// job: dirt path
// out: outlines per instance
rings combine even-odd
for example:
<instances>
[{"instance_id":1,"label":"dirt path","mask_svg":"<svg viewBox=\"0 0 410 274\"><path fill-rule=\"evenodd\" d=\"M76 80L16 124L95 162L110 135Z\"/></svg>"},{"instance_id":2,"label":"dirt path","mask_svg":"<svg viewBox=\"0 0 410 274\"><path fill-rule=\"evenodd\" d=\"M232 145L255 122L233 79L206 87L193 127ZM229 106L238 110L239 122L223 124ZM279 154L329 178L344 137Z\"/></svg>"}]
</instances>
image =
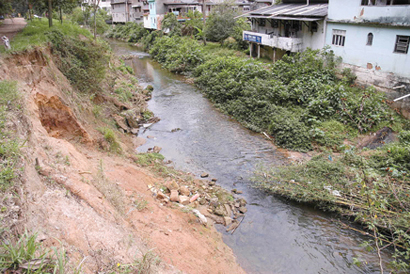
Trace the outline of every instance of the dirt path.
<instances>
[{"instance_id":1,"label":"dirt path","mask_svg":"<svg viewBox=\"0 0 410 274\"><path fill-rule=\"evenodd\" d=\"M28 23L26 23L24 18L15 18L11 19L5 19L0 26L0 37L4 36L4 35L8 37L10 41L21 29L23 29L26 25Z\"/></svg>"}]
</instances>

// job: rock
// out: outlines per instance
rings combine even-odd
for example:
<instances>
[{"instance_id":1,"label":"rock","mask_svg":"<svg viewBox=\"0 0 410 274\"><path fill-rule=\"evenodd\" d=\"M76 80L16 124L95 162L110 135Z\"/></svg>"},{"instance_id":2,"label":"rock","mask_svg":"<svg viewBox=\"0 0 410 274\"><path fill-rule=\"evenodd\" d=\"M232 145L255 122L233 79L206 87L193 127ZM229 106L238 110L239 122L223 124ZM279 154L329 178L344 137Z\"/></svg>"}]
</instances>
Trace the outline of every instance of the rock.
<instances>
[{"instance_id":1,"label":"rock","mask_svg":"<svg viewBox=\"0 0 410 274\"><path fill-rule=\"evenodd\" d=\"M227 226L228 226L232 223L233 219L229 217L224 217L224 225Z\"/></svg>"},{"instance_id":2,"label":"rock","mask_svg":"<svg viewBox=\"0 0 410 274\"><path fill-rule=\"evenodd\" d=\"M163 191L158 191L157 194L156 198L161 200L164 199L165 199L165 195L161 192Z\"/></svg>"},{"instance_id":3,"label":"rock","mask_svg":"<svg viewBox=\"0 0 410 274\"><path fill-rule=\"evenodd\" d=\"M191 195L190 194L190 193L189 189L185 186L181 186L179 190L180 194L187 196Z\"/></svg>"},{"instance_id":4,"label":"rock","mask_svg":"<svg viewBox=\"0 0 410 274\"><path fill-rule=\"evenodd\" d=\"M374 149L385 145L392 142L397 141L397 134L394 133L392 129L388 127L384 127L375 133L368 136L367 136L361 140L357 146L360 149L365 148Z\"/></svg>"},{"instance_id":5,"label":"rock","mask_svg":"<svg viewBox=\"0 0 410 274\"><path fill-rule=\"evenodd\" d=\"M150 136L150 135L146 137L149 139L154 139L156 137L152 136Z\"/></svg>"},{"instance_id":6,"label":"rock","mask_svg":"<svg viewBox=\"0 0 410 274\"><path fill-rule=\"evenodd\" d=\"M224 204L225 209L228 217L232 216L232 212L231 208L228 204Z\"/></svg>"},{"instance_id":7,"label":"rock","mask_svg":"<svg viewBox=\"0 0 410 274\"><path fill-rule=\"evenodd\" d=\"M193 202L199 198L200 194L196 194L190 198L190 199L191 204Z\"/></svg>"},{"instance_id":8,"label":"rock","mask_svg":"<svg viewBox=\"0 0 410 274\"><path fill-rule=\"evenodd\" d=\"M237 228L239 224L235 221L231 224L231 225L226 231L228 232L233 230Z\"/></svg>"},{"instance_id":9,"label":"rock","mask_svg":"<svg viewBox=\"0 0 410 274\"><path fill-rule=\"evenodd\" d=\"M216 178L212 178L211 180L212 182L216 182L218 180Z\"/></svg>"},{"instance_id":10,"label":"rock","mask_svg":"<svg viewBox=\"0 0 410 274\"><path fill-rule=\"evenodd\" d=\"M204 198L200 198L198 201L200 205L205 205L206 203L206 199Z\"/></svg>"},{"instance_id":11,"label":"rock","mask_svg":"<svg viewBox=\"0 0 410 274\"><path fill-rule=\"evenodd\" d=\"M240 206L238 210L242 213L246 213L247 212L247 208L242 206L241 208Z\"/></svg>"},{"instance_id":12,"label":"rock","mask_svg":"<svg viewBox=\"0 0 410 274\"><path fill-rule=\"evenodd\" d=\"M181 204L186 205L188 205L190 202L190 198L187 196L181 195L180 197L179 195L179 200Z\"/></svg>"},{"instance_id":13,"label":"rock","mask_svg":"<svg viewBox=\"0 0 410 274\"><path fill-rule=\"evenodd\" d=\"M138 128L139 126L139 120L142 118L137 115L140 111L140 109L136 108L138 109L132 109L125 111L124 111L120 114L123 115L125 118L126 123L129 127L134 128Z\"/></svg>"},{"instance_id":14,"label":"rock","mask_svg":"<svg viewBox=\"0 0 410 274\"><path fill-rule=\"evenodd\" d=\"M171 190L170 201L175 202L179 202L179 195L177 190Z\"/></svg>"},{"instance_id":15,"label":"rock","mask_svg":"<svg viewBox=\"0 0 410 274\"><path fill-rule=\"evenodd\" d=\"M239 204L238 202L234 204L236 208L239 208L240 206L240 202Z\"/></svg>"},{"instance_id":16,"label":"rock","mask_svg":"<svg viewBox=\"0 0 410 274\"><path fill-rule=\"evenodd\" d=\"M147 85L146 90L153 91L154 89L155 88L151 85Z\"/></svg>"},{"instance_id":17,"label":"rock","mask_svg":"<svg viewBox=\"0 0 410 274\"><path fill-rule=\"evenodd\" d=\"M210 186L214 186L215 184L215 182L213 181L209 181L208 184Z\"/></svg>"},{"instance_id":18,"label":"rock","mask_svg":"<svg viewBox=\"0 0 410 274\"><path fill-rule=\"evenodd\" d=\"M174 128L176 129L172 129L171 131L172 133L182 130L180 128Z\"/></svg>"},{"instance_id":19,"label":"rock","mask_svg":"<svg viewBox=\"0 0 410 274\"><path fill-rule=\"evenodd\" d=\"M232 189L231 192L236 194L237 193L237 189Z\"/></svg>"},{"instance_id":20,"label":"rock","mask_svg":"<svg viewBox=\"0 0 410 274\"><path fill-rule=\"evenodd\" d=\"M210 201L210 205L214 207L220 206L219 205L219 203L218 198L211 198Z\"/></svg>"},{"instance_id":21,"label":"rock","mask_svg":"<svg viewBox=\"0 0 410 274\"><path fill-rule=\"evenodd\" d=\"M139 131L139 129L137 128L132 128L131 131L132 134L137 135L138 135Z\"/></svg>"},{"instance_id":22,"label":"rock","mask_svg":"<svg viewBox=\"0 0 410 274\"><path fill-rule=\"evenodd\" d=\"M246 206L247 203L245 199L241 198L242 199L238 199L237 202L239 202L240 206L242 207Z\"/></svg>"},{"instance_id":23,"label":"rock","mask_svg":"<svg viewBox=\"0 0 410 274\"><path fill-rule=\"evenodd\" d=\"M159 153L160 152L162 148L157 146L154 146L153 151L155 153Z\"/></svg>"},{"instance_id":24,"label":"rock","mask_svg":"<svg viewBox=\"0 0 410 274\"><path fill-rule=\"evenodd\" d=\"M243 194L243 191L238 190L237 192L236 190L236 194Z\"/></svg>"},{"instance_id":25,"label":"rock","mask_svg":"<svg viewBox=\"0 0 410 274\"><path fill-rule=\"evenodd\" d=\"M204 172L205 173L202 173L200 177L203 178L205 178L209 177L209 174Z\"/></svg>"},{"instance_id":26,"label":"rock","mask_svg":"<svg viewBox=\"0 0 410 274\"><path fill-rule=\"evenodd\" d=\"M192 212L199 218L201 223L206 226L207 225L207 221L206 217L197 210L196 209L192 209Z\"/></svg>"},{"instance_id":27,"label":"rock","mask_svg":"<svg viewBox=\"0 0 410 274\"><path fill-rule=\"evenodd\" d=\"M176 190L178 191L179 189L179 185L174 181L169 181L165 183L165 185L169 191Z\"/></svg>"},{"instance_id":28,"label":"rock","mask_svg":"<svg viewBox=\"0 0 410 274\"><path fill-rule=\"evenodd\" d=\"M125 123L125 118L122 117L118 115L114 114L113 116L112 114L113 119L114 119L118 126L126 132L128 132L129 128L128 127Z\"/></svg>"},{"instance_id":29,"label":"rock","mask_svg":"<svg viewBox=\"0 0 410 274\"><path fill-rule=\"evenodd\" d=\"M219 206L213 210L213 213L216 215L220 216L224 216L225 214L224 208L221 206Z\"/></svg>"}]
</instances>

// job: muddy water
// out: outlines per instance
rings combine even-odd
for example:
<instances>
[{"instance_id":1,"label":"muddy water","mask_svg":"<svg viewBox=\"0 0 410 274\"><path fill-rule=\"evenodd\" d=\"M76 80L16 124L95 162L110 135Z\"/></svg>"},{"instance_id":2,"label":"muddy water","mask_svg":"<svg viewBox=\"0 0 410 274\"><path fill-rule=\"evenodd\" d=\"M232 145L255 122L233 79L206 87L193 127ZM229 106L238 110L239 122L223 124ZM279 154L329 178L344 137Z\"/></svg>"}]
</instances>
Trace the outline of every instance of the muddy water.
<instances>
[{"instance_id":1,"label":"muddy water","mask_svg":"<svg viewBox=\"0 0 410 274\"><path fill-rule=\"evenodd\" d=\"M249 273L378 273L376 253L367 252L358 245L368 238L349 230L342 229L335 217L302 205L291 203L264 193L251 187L249 179L255 167L261 163L280 165L286 162L286 158L269 142L260 136L244 128L233 120L217 111L192 85L183 82L184 78L170 73L162 69L144 53L121 43L112 42L117 55L132 54L136 57L126 62L132 65L141 85L154 85L153 97L148 106L162 120L140 135L147 138L147 143L137 150L144 152L155 145L162 147L161 153L168 159L173 161L177 168L199 175L203 172L208 172L213 177L218 178L218 183L228 189L235 188L244 192L243 196L248 202L248 212L243 222L233 235L226 233L222 226L218 227L226 244L232 248L241 266ZM352 263L354 257L369 262L358 267ZM172 132L176 127L182 130Z\"/></svg>"}]
</instances>

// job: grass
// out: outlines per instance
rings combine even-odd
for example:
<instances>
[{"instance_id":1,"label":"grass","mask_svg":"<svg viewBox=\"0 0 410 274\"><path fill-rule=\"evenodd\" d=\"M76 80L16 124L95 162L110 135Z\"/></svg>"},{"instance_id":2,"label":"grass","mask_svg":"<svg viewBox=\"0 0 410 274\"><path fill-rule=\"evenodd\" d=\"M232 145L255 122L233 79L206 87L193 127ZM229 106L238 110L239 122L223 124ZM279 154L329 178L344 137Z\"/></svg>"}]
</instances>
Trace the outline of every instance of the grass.
<instances>
[{"instance_id":1,"label":"grass","mask_svg":"<svg viewBox=\"0 0 410 274\"><path fill-rule=\"evenodd\" d=\"M0 81L0 137L1 135L0 144L0 189L3 190L7 189L11 184L16 175L18 160L20 156L20 142L6 127L5 123L9 120L9 116L12 111L16 111L20 108L19 101L20 96L18 92L16 82L4 81Z\"/></svg>"},{"instance_id":2,"label":"grass","mask_svg":"<svg viewBox=\"0 0 410 274\"><path fill-rule=\"evenodd\" d=\"M137 197L135 201L134 202L134 206L138 211L142 211L147 208L148 204L148 200L147 202L141 195L137 195Z\"/></svg>"},{"instance_id":3,"label":"grass","mask_svg":"<svg viewBox=\"0 0 410 274\"><path fill-rule=\"evenodd\" d=\"M142 252L142 257L138 259L136 259L134 263L130 264L117 264L114 271L110 272L110 274L118 273L121 274L129 274L133 273L142 274L147 274L154 273L152 267L160 264L161 260L160 259L153 251L153 249L151 249L146 252Z\"/></svg>"},{"instance_id":4,"label":"grass","mask_svg":"<svg viewBox=\"0 0 410 274\"><path fill-rule=\"evenodd\" d=\"M66 257L64 249L60 250L56 248L50 250L43 247L42 244L36 241L37 234L30 235L26 232L17 239L11 239L7 242L2 242L0 249L0 269L6 273L65 273Z\"/></svg>"},{"instance_id":5,"label":"grass","mask_svg":"<svg viewBox=\"0 0 410 274\"><path fill-rule=\"evenodd\" d=\"M101 160L97 176L96 177L93 181L94 186L101 192L104 196L117 210L120 214L123 214L125 209L124 200L125 199L123 194L121 190L115 183L111 182L106 178L104 172L103 163Z\"/></svg>"},{"instance_id":6,"label":"grass","mask_svg":"<svg viewBox=\"0 0 410 274\"><path fill-rule=\"evenodd\" d=\"M117 137L112 129L106 127L102 127L98 129L104 136L104 139L108 142L109 146L109 151L112 152L120 154L122 151L121 147L118 141Z\"/></svg>"},{"instance_id":7,"label":"grass","mask_svg":"<svg viewBox=\"0 0 410 274\"><path fill-rule=\"evenodd\" d=\"M164 156L158 153L143 153L136 155L136 163L144 167L152 165L158 162L162 162L165 158Z\"/></svg>"},{"instance_id":8,"label":"grass","mask_svg":"<svg viewBox=\"0 0 410 274\"><path fill-rule=\"evenodd\" d=\"M43 45L49 41L46 34L51 30L58 30L62 32L65 36L76 37L80 35L90 38L92 38L91 34L88 30L84 29L77 25L67 22L60 24L58 20L53 20L53 27L49 28L48 24L48 20L44 19L38 20L33 20L27 24L27 25L21 32L17 34L11 42L11 51L21 51L35 47Z\"/></svg>"}]
</instances>

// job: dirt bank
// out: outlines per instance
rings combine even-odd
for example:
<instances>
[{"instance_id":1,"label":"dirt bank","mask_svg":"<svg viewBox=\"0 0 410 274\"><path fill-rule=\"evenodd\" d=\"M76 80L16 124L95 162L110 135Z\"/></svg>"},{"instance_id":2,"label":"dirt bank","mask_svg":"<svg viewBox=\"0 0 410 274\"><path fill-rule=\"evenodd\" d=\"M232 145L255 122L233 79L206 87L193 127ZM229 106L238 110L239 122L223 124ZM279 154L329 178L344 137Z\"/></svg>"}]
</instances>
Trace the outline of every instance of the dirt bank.
<instances>
[{"instance_id":1,"label":"dirt bank","mask_svg":"<svg viewBox=\"0 0 410 274\"><path fill-rule=\"evenodd\" d=\"M169 180L136 165L133 145L135 137L126 133L129 123L120 124L116 119L119 128L116 132L122 153L106 152L103 137L97 129L103 125L101 121L113 113L104 113L103 117L98 117L96 106L91 102L89 94L77 94L52 60L50 52L46 49L37 49L0 59L0 80L16 80L22 97L23 115L12 117L8 126L24 143L21 160L22 170L14 187L7 194L13 210L12 218L7 219L13 234L19 234L25 230L38 234L37 240L49 247L55 246L67 250L67 273L79 268L86 273L122 273L126 268L139 267L144 264L154 273L245 273L238 265L232 251L222 242L221 235L214 229L211 219L205 227L196 216L181 209L173 203L158 200L150 189L152 185L161 188ZM102 100L102 112L130 107L120 103L114 99L103 99L92 96L93 101ZM135 96L134 107L138 107L142 97ZM105 92L109 96L109 86Z\"/></svg>"}]
</instances>

